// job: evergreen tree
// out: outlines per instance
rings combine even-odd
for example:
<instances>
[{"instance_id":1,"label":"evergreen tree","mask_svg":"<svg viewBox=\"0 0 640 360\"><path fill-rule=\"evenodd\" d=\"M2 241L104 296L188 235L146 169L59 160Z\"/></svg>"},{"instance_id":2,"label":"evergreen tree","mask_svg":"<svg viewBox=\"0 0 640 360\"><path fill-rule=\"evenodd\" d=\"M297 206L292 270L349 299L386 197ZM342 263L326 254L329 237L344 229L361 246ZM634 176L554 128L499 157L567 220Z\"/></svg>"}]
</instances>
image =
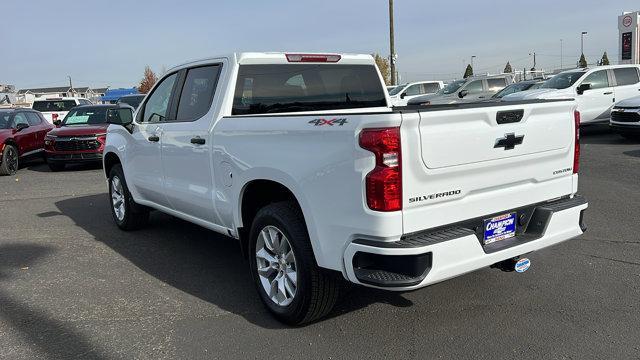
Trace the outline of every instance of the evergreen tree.
<instances>
[{"instance_id":1,"label":"evergreen tree","mask_svg":"<svg viewBox=\"0 0 640 360\"><path fill-rule=\"evenodd\" d=\"M610 62L608 58L607 52L605 51L603 55L601 60L600 65L610 65Z\"/></svg>"},{"instance_id":2,"label":"evergreen tree","mask_svg":"<svg viewBox=\"0 0 640 360\"><path fill-rule=\"evenodd\" d=\"M466 68L464 73L463 78L467 78L473 75L473 69L469 63Z\"/></svg>"},{"instance_id":3,"label":"evergreen tree","mask_svg":"<svg viewBox=\"0 0 640 360\"><path fill-rule=\"evenodd\" d=\"M507 63L503 71L505 73L513 73L513 70L511 64L510 66L510 62L507 62Z\"/></svg>"},{"instance_id":4,"label":"evergreen tree","mask_svg":"<svg viewBox=\"0 0 640 360\"><path fill-rule=\"evenodd\" d=\"M586 68L588 65L585 57L582 53L578 63L578 67L581 68Z\"/></svg>"}]
</instances>

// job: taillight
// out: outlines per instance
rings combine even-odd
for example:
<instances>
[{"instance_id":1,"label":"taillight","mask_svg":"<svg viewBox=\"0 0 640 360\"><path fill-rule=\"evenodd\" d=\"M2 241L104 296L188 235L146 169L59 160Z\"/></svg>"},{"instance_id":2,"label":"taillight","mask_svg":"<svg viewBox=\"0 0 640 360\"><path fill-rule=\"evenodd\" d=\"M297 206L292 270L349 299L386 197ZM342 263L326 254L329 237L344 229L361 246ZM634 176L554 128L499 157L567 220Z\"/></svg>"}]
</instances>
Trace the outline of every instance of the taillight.
<instances>
[{"instance_id":1,"label":"taillight","mask_svg":"<svg viewBox=\"0 0 640 360\"><path fill-rule=\"evenodd\" d=\"M58 114L54 113L52 115L52 121L56 121L58 118Z\"/></svg>"},{"instance_id":2,"label":"taillight","mask_svg":"<svg viewBox=\"0 0 640 360\"><path fill-rule=\"evenodd\" d=\"M580 113L576 110L574 113L574 117L575 127L574 125L575 137L574 157L573 164L573 173L576 174L579 172L580 147Z\"/></svg>"},{"instance_id":3,"label":"taillight","mask_svg":"<svg viewBox=\"0 0 640 360\"><path fill-rule=\"evenodd\" d=\"M337 62L341 59L341 55L333 54L286 54L287 62L324 62L333 63Z\"/></svg>"},{"instance_id":4,"label":"taillight","mask_svg":"<svg viewBox=\"0 0 640 360\"><path fill-rule=\"evenodd\" d=\"M401 150L400 127L394 127L392 128L386 128L364 129L360 134L359 139L359 143L362 148L372 152L375 154L376 163L375 167L366 177L366 198L369 208L376 211L396 211L402 209L402 195Z\"/></svg>"}]
</instances>

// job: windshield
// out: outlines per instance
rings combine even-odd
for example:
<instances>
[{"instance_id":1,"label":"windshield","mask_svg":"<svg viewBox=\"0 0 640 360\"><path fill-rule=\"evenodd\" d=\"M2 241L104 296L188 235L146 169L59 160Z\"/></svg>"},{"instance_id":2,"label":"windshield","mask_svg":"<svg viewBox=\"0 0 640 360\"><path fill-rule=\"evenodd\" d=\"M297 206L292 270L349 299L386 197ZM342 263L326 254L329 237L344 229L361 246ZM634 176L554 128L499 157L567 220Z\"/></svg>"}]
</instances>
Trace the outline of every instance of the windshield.
<instances>
[{"instance_id":1,"label":"windshield","mask_svg":"<svg viewBox=\"0 0 640 360\"><path fill-rule=\"evenodd\" d=\"M11 127L11 112L7 111L0 111L0 129L10 129Z\"/></svg>"},{"instance_id":2,"label":"windshield","mask_svg":"<svg viewBox=\"0 0 640 360\"><path fill-rule=\"evenodd\" d=\"M403 90L408 84L401 84L403 85L399 85L390 90L389 93L390 96L393 96L397 94Z\"/></svg>"},{"instance_id":3,"label":"windshield","mask_svg":"<svg viewBox=\"0 0 640 360\"><path fill-rule=\"evenodd\" d=\"M497 98L501 98L507 95L518 92L524 91L530 89L533 84L534 83L516 83L508 86L503 89L497 93L492 97Z\"/></svg>"},{"instance_id":4,"label":"windshield","mask_svg":"<svg viewBox=\"0 0 640 360\"><path fill-rule=\"evenodd\" d=\"M76 102L73 100L46 100L44 101L34 101L32 108L35 110L42 112L69 111L71 109L76 106Z\"/></svg>"},{"instance_id":5,"label":"windshield","mask_svg":"<svg viewBox=\"0 0 640 360\"><path fill-rule=\"evenodd\" d=\"M74 109L68 113L63 122L63 126L89 125L98 124L102 124L106 123L106 116L108 107L85 107L83 108Z\"/></svg>"},{"instance_id":6,"label":"windshield","mask_svg":"<svg viewBox=\"0 0 640 360\"><path fill-rule=\"evenodd\" d=\"M448 84L442 89L438 91L438 94L450 94L454 93L461 87L466 83L466 79L461 79Z\"/></svg>"},{"instance_id":7,"label":"windshield","mask_svg":"<svg viewBox=\"0 0 640 360\"><path fill-rule=\"evenodd\" d=\"M140 104L144 98L144 95L138 95L134 96L129 96L121 97L117 102L118 104L123 103L131 106L136 109L137 109Z\"/></svg>"},{"instance_id":8,"label":"windshield","mask_svg":"<svg viewBox=\"0 0 640 360\"><path fill-rule=\"evenodd\" d=\"M567 88L571 86L580 78L587 72L583 71L573 71L571 72L567 72L556 75L550 79L546 81L540 88L547 89L563 89Z\"/></svg>"}]
</instances>

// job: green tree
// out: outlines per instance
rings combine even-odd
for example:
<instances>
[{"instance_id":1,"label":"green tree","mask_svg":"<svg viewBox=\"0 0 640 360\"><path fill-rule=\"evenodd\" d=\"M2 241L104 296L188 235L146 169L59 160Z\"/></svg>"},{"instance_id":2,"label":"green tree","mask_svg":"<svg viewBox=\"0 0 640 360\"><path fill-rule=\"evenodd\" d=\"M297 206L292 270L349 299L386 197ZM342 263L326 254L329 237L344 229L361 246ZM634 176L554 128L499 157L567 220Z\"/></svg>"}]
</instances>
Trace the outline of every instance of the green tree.
<instances>
[{"instance_id":1,"label":"green tree","mask_svg":"<svg viewBox=\"0 0 640 360\"><path fill-rule=\"evenodd\" d=\"M510 66L510 62L507 62L507 63L503 71L505 73L513 73L513 70L511 64Z\"/></svg>"},{"instance_id":2,"label":"green tree","mask_svg":"<svg viewBox=\"0 0 640 360\"><path fill-rule=\"evenodd\" d=\"M588 65L585 57L582 53L578 63L578 67L581 68L586 68Z\"/></svg>"},{"instance_id":3,"label":"green tree","mask_svg":"<svg viewBox=\"0 0 640 360\"><path fill-rule=\"evenodd\" d=\"M610 62L608 58L607 52L605 51L602 56L601 62L600 60L601 65L610 65Z\"/></svg>"},{"instance_id":4,"label":"green tree","mask_svg":"<svg viewBox=\"0 0 640 360\"><path fill-rule=\"evenodd\" d=\"M386 58L381 56L377 53L371 55L375 58L374 59L376 64L383 78L386 85L393 85L391 84L390 83L390 67L389 60Z\"/></svg>"},{"instance_id":5,"label":"green tree","mask_svg":"<svg viewBox=\"0 0 640 360\"><path fill-rule=\"evenodd\" d=\"M469 63L466 68L464 73L463 78L467 78L473 75L473 69Z\"/></svg>"}]
</instances>

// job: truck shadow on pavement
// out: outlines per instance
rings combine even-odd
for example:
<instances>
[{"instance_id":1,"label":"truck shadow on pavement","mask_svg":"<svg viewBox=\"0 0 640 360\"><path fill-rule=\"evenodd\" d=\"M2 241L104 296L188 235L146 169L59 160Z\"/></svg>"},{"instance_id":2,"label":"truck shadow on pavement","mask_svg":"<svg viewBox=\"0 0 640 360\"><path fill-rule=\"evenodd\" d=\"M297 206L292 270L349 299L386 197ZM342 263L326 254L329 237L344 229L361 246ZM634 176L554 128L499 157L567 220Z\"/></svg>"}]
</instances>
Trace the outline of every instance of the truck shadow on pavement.
<instances>
[{"instance_id":1,"label":"truck shadow on pavement","mask_svg":"<svg viewBox=\"0 0 640 360\"><path fill-rule=\"evenodd\" d=\"M14 299L4 291L0 289L0 320L15 330L17 334L26 340L26 344L33 345L48 358L55 359L80 358L105 359L108 358L103 354L84 336L65 323L54 319L49 315L31 306L26 305ZM32 267L41 259L53 253L52 247L36 244L8 244L0 246L0 285L11 280L11 274L26 266ZM5 345L0 351L0 353L11 354L11 348ZM17 353L13 355L25 355Z\"/></svg>"},{"instance_id":2,"label":"truck shadow on pavement","mask_svg":"<svg viewBox=\"0 0 640 360\"><path fill-rule=\"evenodd\" d=\"M62 216L67 216L96 239L109 247L148 274L161 281L182 291L215 305L221 309L241 316L253 324L266 328L278 329L286 327L274 319L262 305L255 290L248 268L248 263L241 255L239 245L236 240L213 232L198 226L157 211L152 212L149 225L142 230L131 232L120 231L112 220L107 194L101 194L67 199L55 203ZM352 287L345 284L345 294L329 316L330 318L365 307L372 303L381 302L400 307L412 306L412 302L404 298L401 294L360 287Z\"/></svg>"}]
</instances>

